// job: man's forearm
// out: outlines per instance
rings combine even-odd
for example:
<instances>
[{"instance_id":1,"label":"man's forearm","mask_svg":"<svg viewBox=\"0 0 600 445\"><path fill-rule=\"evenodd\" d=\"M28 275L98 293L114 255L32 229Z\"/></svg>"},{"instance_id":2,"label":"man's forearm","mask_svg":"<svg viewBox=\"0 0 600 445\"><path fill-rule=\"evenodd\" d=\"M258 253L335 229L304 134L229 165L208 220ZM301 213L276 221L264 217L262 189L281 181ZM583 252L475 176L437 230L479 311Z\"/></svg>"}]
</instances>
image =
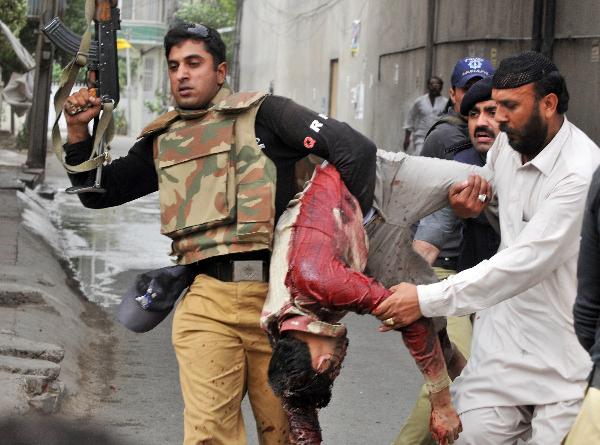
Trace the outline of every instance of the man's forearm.
<instances>
[{"instance_id":1,"label":"man's forearm","mask_svg":"<svg viewBox=\"0 0 600 445\"><path fill-rule=\"evenodd\" d=\"M421 318L419 320L401 329L403 340L406 346L417 365L425 380L427 387L431 393L436 393L449 386L450 382L441 346L431 319Z\"/></svg>"},{"instance_id":2,"label":"man's forearm","mask_svg":"<svg viewBox=\"0 0 600 445\"><path fill-rule=\"evenodd\" d=\"M152 140L140 139L132 148L126 156L116 159L109 164L104 166L102 177L102 187L106 189L106 193L83 193L78 195L83 205L89 208L103 208L115 206L128 202L158 190L158 183L157 174L153 164L152 149ZM66 163L70 165L76 165L88 159L92 149L92 141L90 137L78 144L65 144ZM95 170L92 171L68 175L73 185L82 185L92 183L95 177Z\"/></svg>"},{"instance_id":3,"label":"man's forearm","mask_svg":"<svg viewBox=\"0 0 600 445\"><path fill-rule=\"evenodd\" d=\"M89 130L87 125L69 125L67 128L67 144L74 144L78 143L83 142L90 138Z\"/></svg>"},{"instance_id":4,"label":"man's forearm","mask_svg":"<svg viewBox=\"0 0 600 445\"><path fill-rule=\"evenodd\" d=\"M418 286L418 299L422 314L429 317L436 316L463 315L486 309L532 288L544 280L576 255L579 247L578 243L581 227L581 211L587 188L585 182L576 176L564 181L554 189L552 193L544 199L527 224L523 227L514 243L500 250L491 258L438 283Z\"/></svg>"}]
</instances>

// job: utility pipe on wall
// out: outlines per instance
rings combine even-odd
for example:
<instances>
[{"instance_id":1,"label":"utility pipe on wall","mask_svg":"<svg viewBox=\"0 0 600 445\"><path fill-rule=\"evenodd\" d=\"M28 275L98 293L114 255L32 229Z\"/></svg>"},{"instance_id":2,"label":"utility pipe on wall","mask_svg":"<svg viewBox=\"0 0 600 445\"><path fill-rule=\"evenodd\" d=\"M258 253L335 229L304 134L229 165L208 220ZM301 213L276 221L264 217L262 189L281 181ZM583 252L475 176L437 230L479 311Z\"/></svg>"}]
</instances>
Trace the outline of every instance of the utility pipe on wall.
<instances>
[{"instance_id":1,"label":"utility pipe on wall","mask_svg":"<svg viewBox=\"0 0 600 445\"><path fill-rule=\"evenodd\" d=\"M546 0L545 11L545 20L544 27L543 40L541 52L552 60L553 52L553 47L555 35L556 2L556 0Z\"/></svg>"},{"instance_id":2,"label":"utility pipe on wall","mask_svg":"<svg viewBox=\"0 0 600 445\"><path fill-rule=\"evenodd\" d=\"M531 49L534 51L539 52L541 51L542 43L543 16L544 4L544 0L533 0L532 35L531 37L532 41L532 45Z\"/></svg>"},{"instance_id":3,"label":"utility pipe on wall","mask_svg":"<svg viewBox=\"0 0 600 445\"><path fill-rule=\"evenodd\" d=\"M434 42L435 36L436 8L436 0L428 0L427 13L427 30L425 52L425 74L424 78L425 88L427 88L427 84L433 73Z\"/></svg>"}]
</instances>

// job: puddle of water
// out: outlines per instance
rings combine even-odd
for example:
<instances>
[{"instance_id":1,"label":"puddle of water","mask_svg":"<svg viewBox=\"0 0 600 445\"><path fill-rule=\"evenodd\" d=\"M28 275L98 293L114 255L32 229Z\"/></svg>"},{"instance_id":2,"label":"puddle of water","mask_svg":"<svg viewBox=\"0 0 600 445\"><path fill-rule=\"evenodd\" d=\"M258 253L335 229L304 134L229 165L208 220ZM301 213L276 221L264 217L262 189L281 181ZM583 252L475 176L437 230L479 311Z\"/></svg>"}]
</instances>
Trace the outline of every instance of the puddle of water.
<instances>
[{"instance_id":1,"label":"puddle of water","mask_svg":"<svg viewBox=\"0 0 600 445\"><path fill-rule=\"evenodd\" d=\"M28 206L28 226L40 227L36 231L46 237L70 262L81 284L83 290L90 300L104 306L109 306L120 302L124 284L115 278L127 271L148 270L173 264L168 256L170 249L170 241L167 237L160 235L160 220L158 194L155 193L118 207L97 210L84 208L76 195L68 195L64 191L70 184L62 168L57 165L47 171L46 184L58 191L53 201L44 200L31 192L27 193L28 198L35 203ZM124 154L123 146L129 147L130 140L121 141L121 154ZM50 231L48 219L55 228L53 235ZM57 164L56 158L49 159L48 164Z\"/></svg>"},{"instance_id":2,"label":"puddle of water","mask_svg":"<svg viewBox=\"0 0 600 445\"><path fill-rule=\"evenodd\" d=\"M114 277L118 274L131 269L152 269L169 265L168 253L170 244L168 239L160 235L158 200L156 194L120 207L100 210L85 209L76 197L61 192L54 201L53 218L58 224L62 237L65 254L71 260L86 293L91 300L103 305L110 305L119 301L120 295L116 295Z\"/></svg>"}]
</instances>

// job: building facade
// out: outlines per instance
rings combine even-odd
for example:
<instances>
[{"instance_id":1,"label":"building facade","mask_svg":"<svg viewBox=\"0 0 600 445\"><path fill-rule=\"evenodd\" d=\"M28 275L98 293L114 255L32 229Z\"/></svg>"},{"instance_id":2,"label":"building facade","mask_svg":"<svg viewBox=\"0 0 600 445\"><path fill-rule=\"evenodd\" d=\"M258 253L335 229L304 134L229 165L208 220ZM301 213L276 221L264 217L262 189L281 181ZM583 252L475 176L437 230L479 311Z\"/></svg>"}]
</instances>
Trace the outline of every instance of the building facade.
<instances>
[{"instance_id":1,"label":"building facade","mask_svg":"<svg viewBox=\"0 0 600 445\"><path fill-rule=\"evenodd\" d=\"M123 73L127 73L128 58L131 85L127 88L126 81L122 88L119 108L122 118L127 122L128 134L134 136L140 133L141 129L157 115L144 104L148 102L158 104L161 100L161 95L168 91L168 81L166 65L163 48L163 38L167 30L177 2L166 0L119 0L119 7L121 11L121 29L118 35L125 39L131 44L132 48L119 51L119 70Z\"/></svg>"},{"instance_id":2,"label":"building facade","mask_svg":"<svg viewBox=\"0 0 600 445\"><path fill-rule=\"evenodd\" d=\"M401 150L404 116L411 102L424 91L428 74L440 75L444 80L444 89L448 88L452 67L459 57L482 56L490 59L496 66L503 57L534 48L548 52L565 77L572 97L567 117L600 144L600 133L596 115L600 104L600 1L584 0L575 3L563 0L307 0L301 3L291 0L245 0L242 15L240 59L240 89L263 89L292 98L303 105L345 121L374 140L379 147L391 150Z\"/></svg>"}]
</instances>

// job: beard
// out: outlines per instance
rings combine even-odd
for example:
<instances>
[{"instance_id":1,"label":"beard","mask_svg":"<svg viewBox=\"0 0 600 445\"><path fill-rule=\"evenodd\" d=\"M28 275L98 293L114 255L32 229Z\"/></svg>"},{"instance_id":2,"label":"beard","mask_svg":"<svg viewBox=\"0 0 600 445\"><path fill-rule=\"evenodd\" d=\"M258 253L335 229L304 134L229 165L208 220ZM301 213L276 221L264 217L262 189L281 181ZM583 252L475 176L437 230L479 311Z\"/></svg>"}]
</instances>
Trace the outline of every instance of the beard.
<instances>
[{"instance_id":1,"label":"beard","mask_svg":"<svg viewBox=\"0 0 600 445\"><path fill-rule=\"evenodd\" d=\"M525 125L520 129L512 128L504 123L500 123L500 130L506 133L509 141L509 145L516 151L530 158L532 158L539 154L543 148L546 140L548 127L546 122L542 119L539 111L538 102L536 102L532 113Z\"/></svg>"}]
</instances>

